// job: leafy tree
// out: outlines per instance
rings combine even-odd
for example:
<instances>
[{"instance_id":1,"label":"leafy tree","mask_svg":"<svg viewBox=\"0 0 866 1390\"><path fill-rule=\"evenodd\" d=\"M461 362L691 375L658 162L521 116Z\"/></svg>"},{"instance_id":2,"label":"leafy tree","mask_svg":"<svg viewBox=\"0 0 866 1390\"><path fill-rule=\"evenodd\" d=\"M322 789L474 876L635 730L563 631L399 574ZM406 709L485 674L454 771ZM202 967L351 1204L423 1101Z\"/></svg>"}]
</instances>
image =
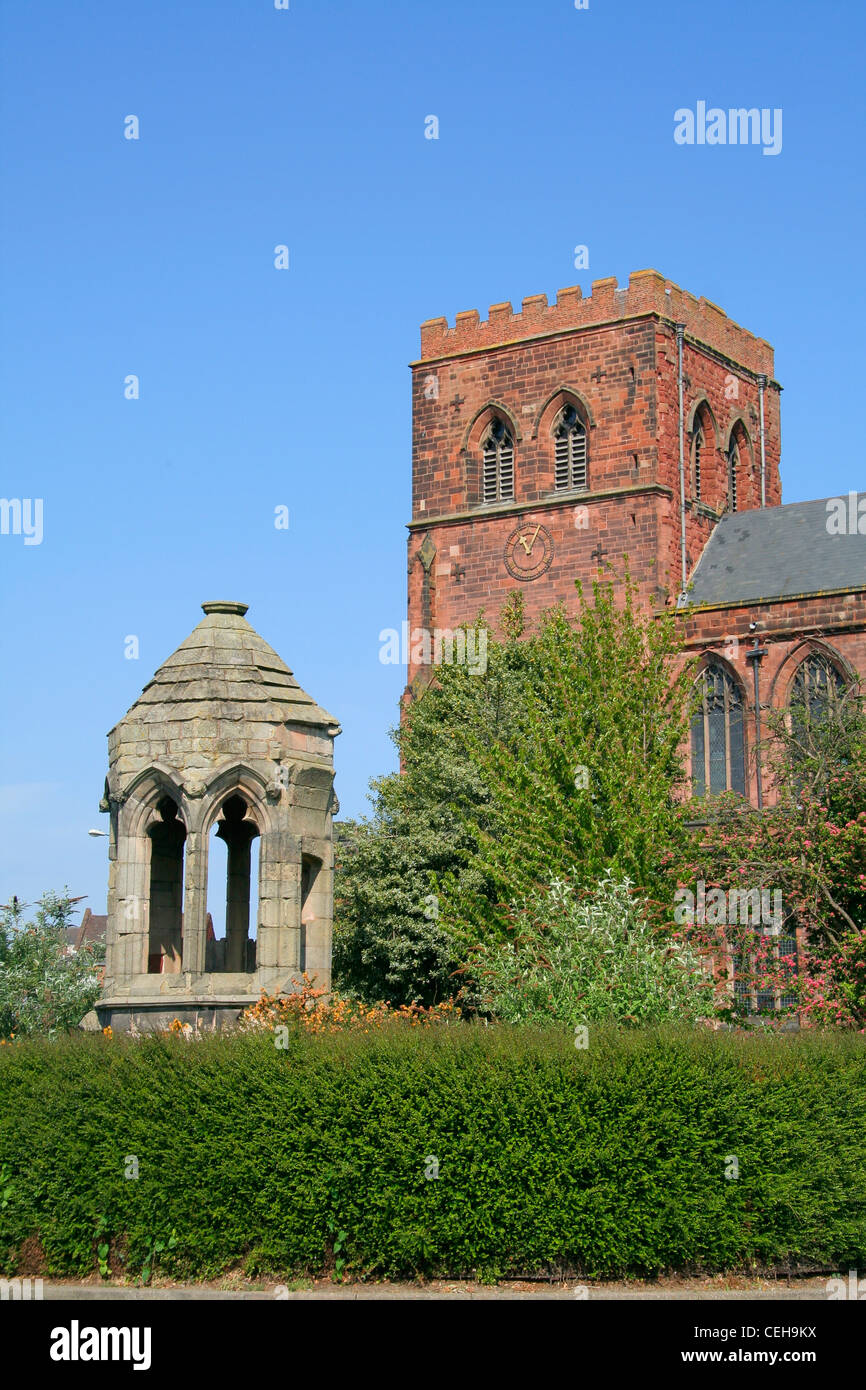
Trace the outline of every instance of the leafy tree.
<instances>
[{"instance_id":1,"label":"leafy tree","mask_svg":"<svg viewBox=\"0 0 866 1390\"><path fill-rule=\"evenodd\" d=\"M618 881L609 870L589 892L582 892L572 883L554 877L547 888L534 890L512 912L512 941L505 945L490 941L475 951L472 961L482 1007L501 1022L542 1024L555 1021L569 1026L609 1021L630 1025L644 1025L665 1021L692 1021L712 1010L712 983L706 979L699 956L682 939L674 939L649 925L645 908L628 879Z\"/></svg>"},{"instance_id":2,"label":"leafy tree","mask_svg":"<svg viewBox=\"0 0 866 1390\"><path fill-rule=\"evenodd\" d=\"M455 926L471 942L491 930L502 934L508 907L500 906L556 876L593 884L608 868L618 877L628 876L651 901L651 908L669 918L670 882L664 856L681 851L688 838L676 793L685 782L682 754L687 734L693 663L681 659L681 639L673 613L654 618L638 610L634 588L627 574L619 599L610 583L595 583L591 603L578 584L579 610L572 620L560 606L543 615L538 633L525 642L527 665L524 704L510 728L491 731L471 722L463 737L468 756L486 793L476 813L463 809L463 822L471 817L475 836L475 860L485 879L486 901L453 874L445 879L445 894Z\"/></svg>"},{"instance_id":3,"label":"leafy tree","mask_svg":"<svg viewBox=\"0 0 866 1390\"><path fill-rule=\"evenodd\" d=\"M336 848L337 892L333 960L334 983L347 994L371 1001L387 1000L397 1004L434 1004L456 993L451 977L458 964L452 940L439 924L437 895L432 891L436 869L456 861L444 827L424 808L414 812L398 805L393 779L384 778L373 784L377 795L376 813L370 822L340 824Z\"/></svg>"},{"instance_id":4,"label":"leafy tree","mask_svg":"<svg viewBox=\"0 0 866 1390\"><path fill-rule=\"evenodd\" d=\"M550 881L551 873L589 886L608 868L628 876L661 905L672 901L670 866L683 852L687 834L675 797L687 727L690 671L683 661L674 617L653 618L639 614L629 577L618 602L611 584L595 584L591 603L580 590L578 612L572 619L559 607L543 615L537 630L527 634L519 595L505 607L502 641L486 628L486 669L441 664L425 693L410 704L394 737L403 770L373 783L374 809L372 819L351 827L338 847L334 969L339 988L369 997L428 1004L455 992L465 977L455 975L475 945L489 937L507 940L511 901Z\"/></svg>"},{"instance_id":5,"label":"leafy tree","mask_svg":"<svg viewBox=\"0 0 866 1390\"><path fill-rule=\"evenodd\" d=\"M369 820L340 826L336 846L336 903L333 965L335 982L342 991L372 1000L430 1005L456 994L461 982L455 975L463 957L452 924L443 917L442 881L456 876L468 892L484 894L489 885L475 861L477 836L473 825L488 794L466 749L465 731L476 723L495 736L513 725L527 698L527 652L515 638L498 643L488 636L486 670L475 675L457 664L438 667L436 682L407 707L402 725L391 732L404 770L372 781L374 813Z\"/></svg>"},{"instance_id":6,"label":"leafy tree","mask_svg":"<svg viewBox=\"0 0 866 1390\"><path fill-rule=\"evenodd\" d=\"M0 910L0 1037L39 1034L54 1035L74 1028L94 1004L100 992L99 967L104 958L104 944L90 943L68 955L66 933L75 910L66 890L62 895L48 892L37 902L35 919L24 922L24 906L14 899L10 905Z\"/></svg>"}]
</instances>

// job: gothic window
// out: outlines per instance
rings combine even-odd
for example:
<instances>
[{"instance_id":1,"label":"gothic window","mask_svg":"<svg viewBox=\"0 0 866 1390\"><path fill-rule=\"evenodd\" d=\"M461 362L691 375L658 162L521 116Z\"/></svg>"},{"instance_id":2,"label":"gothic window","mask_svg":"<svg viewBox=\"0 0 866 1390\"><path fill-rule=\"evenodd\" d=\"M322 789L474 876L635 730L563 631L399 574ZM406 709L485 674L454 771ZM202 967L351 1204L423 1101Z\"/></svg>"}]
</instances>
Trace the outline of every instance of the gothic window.
<instances>
[{"instance_id":1,"label":"gothic window","mask_svg":"<svg viewBox=\"0 0 866 1390\"><path fill-rule=\"evenodd\" d=\"M514 449L512 437L504 421L497 417L491 423L484 437L482 448L483 471L482 492L482 499L485 504L514 499Z\"/></svg>"},{"instance_id":2,"label":"gothic window","mask_svg":"<svg viewBox=\"0 0 866 1390\"><path fill-rule=\"evenodd\" d=\"M807 726L825 722L836 713L845 692L845 682L835 667L823 654L814 652L802 662L795 675L790 700L792 714L796 722Z\"/></svg>"},{"instance_id":3,"label":"gothic window","mask_svg":"<svg viewBox=\"0 0 866 1390\"><path fill-rule=\"evenodd\" d=\"M701 499L701 460L705 444L705 438L702 426L698 424L693 437L694 494L696 499Z\"/></svg>"},{"instance_id":4,"label":"gothic window","mask_svg":"<svg viewBox=\"0 0 866 1390\"><path fill-rule=\"evenodd\" d=\"M185 826L180 818L177 805L166 795L158 804L159 820L155 820L148 830L151 846L150 863L148 957L147 970L151 974L180 973L182 966L182 942Z\"/></svg>"},{"instance_id":5,"label":"gothic window","mask_svg":"<svg viewBox=\"0 0 866 1390\"><path fill-rule=\"evenodd\" d=\"M555 446L555 489L587 489L587 436L586 429L573 405L567 405L559 414L553 433Z\"/></svg>"},{"instance_id":6,"label":"gothic window","mask_svg":"<svg viewBox=\"0 0 866 1390\"><path fill-rule=\"evenodd\" d=\"M729 493L729 509L735 513L738 508L738 476L740 456L736 443L732 440L728 455Z\"/></svg>"},{"instance_id":7,"label":"gothic window","mask_svg":"<svg viewBox=\"0 0 866 1390\"><path fill-rule=\"evenodd\" d=\"M724 667L713 662L702 671L697 683L697 706L691 719L691 749L692 777L695 794L700 797L732 791L745 795L745 756L743 704L739 688Z\"/></svg>"},{"instance_id":8,"label":"gothic window","mask_svg":"<svg viewBox=\"0 0 866 1390\"><path fill-rule=\"evenodd\" d=\"M251 934L251 906L253 923L258 917L258 868L253 865L259 854L253 852L260 832L251 817L249 805L242 795L235 792L225 800L212 830L208 859L208 893L218 931L206 946L206 970L210 972L248 972L255 969L256 940ZM216 896L218 879L225 895L221 904ZM217 858L217 841L226 847L224 855ZM224 932L221 919L224 902Z\"/></svg>"},{"instance_id":9,"label":"gothic window","mask_svg":"<svg viewBox=\"0 0 866 1390\"><path fill-rule=\"evenodd\" d=\"M760 1014L793 1008L797 1003L796 978L798 967L798 948L795 928L791 926L785 928L769 949L759 952L748 950L748 943L741 943L733 955L734 1001L737 1013L743 1015Z\"/></svg>"}]
</instances>

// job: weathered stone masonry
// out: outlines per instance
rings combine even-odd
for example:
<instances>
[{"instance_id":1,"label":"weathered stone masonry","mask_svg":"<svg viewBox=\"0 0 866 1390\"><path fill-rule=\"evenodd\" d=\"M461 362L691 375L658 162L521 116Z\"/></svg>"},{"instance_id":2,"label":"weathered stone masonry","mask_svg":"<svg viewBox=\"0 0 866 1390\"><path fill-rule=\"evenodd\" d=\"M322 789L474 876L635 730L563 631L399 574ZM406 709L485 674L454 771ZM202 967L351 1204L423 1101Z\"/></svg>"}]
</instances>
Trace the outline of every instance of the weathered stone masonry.
<instances>
[{"instance_id":1,"label":"weathered stone masonry","mask_svg":"<svg viewBox=\"0 0 866 1390\"><path fill-rule=\"evenodd\" d=\"M244 603L203 603L204 619L157 672L127 715L109 734L109 768L102 808L110 813L107 955L103 994L96 1008L100 1022L120 1029L166 1027L175 1019L207 1024L231 1020L264 989L271 993L292 991L302 970L329 989L333 898L333 743L340 726L300 688L289 669L246 621ZM225 941L207 941L208 836L216 822L228 852ZM258 938L249 936L250 850L255 837L260 837Z\"/></svg>"}]
</instances>

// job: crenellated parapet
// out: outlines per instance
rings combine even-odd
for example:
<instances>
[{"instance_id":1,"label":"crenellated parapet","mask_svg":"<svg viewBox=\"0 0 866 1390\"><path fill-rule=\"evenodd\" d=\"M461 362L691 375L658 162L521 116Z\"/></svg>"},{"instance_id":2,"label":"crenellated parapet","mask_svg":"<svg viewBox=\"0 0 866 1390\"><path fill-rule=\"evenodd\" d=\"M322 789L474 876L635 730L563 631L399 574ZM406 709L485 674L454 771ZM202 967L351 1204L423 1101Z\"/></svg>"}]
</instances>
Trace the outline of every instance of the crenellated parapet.
<instances>
[{"instance_id":1,"label":"crenellated parapet","mask_svg":"<svg viewBox=\"0 0 866 1390\"><path fill-rule=\"evenodd\" d=\"M518 313L508 301L490 306L487 319L482 320L477 309L458 313L452 328L445 317L430 319L421 325L421 357L415 365L469 353L482 352L494 347L650 315L685 325L686 334L752 371L773 378L774 354L770 344L741 327L708 299L695 297L650 268L630 274L628 287L618 287L615 276L593 282L591 295L585 298L579 285L560 289L552 305L544 294L525 297Z\"/></svg>"}]
</instances>

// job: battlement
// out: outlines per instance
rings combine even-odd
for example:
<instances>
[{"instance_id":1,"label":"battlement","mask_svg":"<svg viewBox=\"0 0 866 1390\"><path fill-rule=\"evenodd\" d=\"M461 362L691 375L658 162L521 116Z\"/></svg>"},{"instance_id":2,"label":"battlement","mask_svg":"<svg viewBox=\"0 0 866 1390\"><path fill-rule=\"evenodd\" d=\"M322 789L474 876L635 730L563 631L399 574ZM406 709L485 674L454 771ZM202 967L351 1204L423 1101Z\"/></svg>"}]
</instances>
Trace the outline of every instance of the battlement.
<instances>
[{"instance_id":1,"label":"battlement","mask_svg":"<svg viewBox=\"0 0 866 1390\"><path fill-rule=\"evenodd\" d=\"M583 298L579 285L558 290L555 303L550 306L544 293L523 298L521 312L514 312L509 301L490 306L488 320L481 321L477 309L458 313L452 329L444 317L429 320L421 325L421 362L438 359L614 321L653 314L685 324L687 334L703 342L751 371L773 377L774 355L771 345L742 328L709 300L695 297L651 269L630 273L628 288L619 288L615 276L593 282L591 296Z\"/></svg>"}]
</instances>

